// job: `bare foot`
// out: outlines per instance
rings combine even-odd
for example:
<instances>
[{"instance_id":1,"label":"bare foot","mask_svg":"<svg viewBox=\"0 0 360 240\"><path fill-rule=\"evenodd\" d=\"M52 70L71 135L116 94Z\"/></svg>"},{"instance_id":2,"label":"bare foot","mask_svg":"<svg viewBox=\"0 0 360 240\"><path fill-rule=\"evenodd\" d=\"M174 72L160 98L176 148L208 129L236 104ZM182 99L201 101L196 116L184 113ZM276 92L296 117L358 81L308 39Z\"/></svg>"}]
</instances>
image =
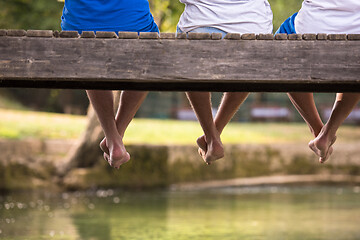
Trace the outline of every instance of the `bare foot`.
<instances>
[{"instance_id":1,"label":"bare foot","mask_svg":"<svg viewBox=\"0 0 360 240\"><path fill-rule=\"evenodd\" d=\"M332 146L335 142L336 140L336 136L334 136L331 140L329 139L325 136L321 134L319 134L315 139L310 141L309 144L309 148L313 151L320 157L319 160L320 163L324 163L329 157L332 154L333 150Z\"/></svg>"},{"instance_id":2,"label":"bare foot","mask_svg":"<svg viewBox=\"0 0 360 240\"><path fill-rule=\"evenodd\" d=\"M321 154L319 149L315 146L315 139L311 140L308 144L309 148L318 156L320 157L320 153Z\"/></svg>"},{"instance_id":3,"label":"bare foot","mask_svg":"<svg viewBox=\"0 0 360 240\"><path fill-rule=\"evenodd\" d=\"M326 157L320 157L319 160L320 163L323 163L329 158L333 151L333 148L330 146L329 150L325 156Z\"/></svg>"},{"instance_id":4,"label":"bare foot","mask_svg":"<svg viewBox=\"0 0 360 240\"><path fill-rule=\"evenodd\" d=\"M106 153L104 151L103 155L104 159L110 164L110 161L109 163L110 159L110 156Z\"/></svg>"},{"instance_id":5,"label":"bare foot","mask_svg":"<svg viewBox=\"0 0 360 240\"><path fill-rule=\"evenodd\" d=\"M207 144L205 140L205 136L203 135L199 137L196 142L197 142L198 147L199 145L198 151L199 155L204 159L206 154L207 148Z\"/></svg>"},{"instance_id":6,"label":"bare foot","mask_svg":"<svg viewBox=\"0 0 360 240\"><path fill-rule=\"evenodd\" d=\"M213 141L206 141L205 136L202 136L197 139L197 143L199 147L198 151L200 155L207 164L209 165L213 162L219 159L224 157L224 151L223 146L220 139L210 139Z\"/></svg>"},{"instance_id":7,"label":"bare foot","mask_svg":"<svg viewBox=\"0 0 360 240\"><path fill-rule=\"evenodd\" d=\"M108 155L109 155L109 150L106 144L106 138L103 138L103 139L100 143L99 145L101 150Z\"/></svg>"},{"instance_id":8,"label":"bare foot","mask_svg":"<svg viewBox=\"0 0 360 240\"><path fill-rule=\"evenodd\" d=\"M104 158L109 164L112 167L119 169L120 165L124 164L130 160L130 156L128 152L126 150L122 142L117 144L110 148L107 145L106 139L105 138L101 141L100 146L100 147L104 152Z\"/></svg>"}]
</instances>

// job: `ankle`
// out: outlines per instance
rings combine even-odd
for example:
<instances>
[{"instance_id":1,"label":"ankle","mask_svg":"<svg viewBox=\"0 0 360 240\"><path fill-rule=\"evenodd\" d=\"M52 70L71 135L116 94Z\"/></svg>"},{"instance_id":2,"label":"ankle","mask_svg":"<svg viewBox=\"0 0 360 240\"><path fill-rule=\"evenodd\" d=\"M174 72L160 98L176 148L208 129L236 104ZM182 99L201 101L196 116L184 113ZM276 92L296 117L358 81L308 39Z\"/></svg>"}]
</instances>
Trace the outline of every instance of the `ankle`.
<instances>
[{"instance_id":1,"label":"ankle","mask_svg":"<svg viewBox=\"0 0 360 240\"><path fill-rule=\"evenodd\" d=\"M211 134L213 135L207 136L205 134L205 138L204 138L207 144L211 144L219 142L221 142L220 135L215 134Z\"/></svg>"},{"instance_id":2,"label":"ankle","mask_svg":"<svg viewBox=\"0 0 360 240\"><path fill-rule=\"evenodd\" d=\"M318 126L314 128L313 128L310 126L309 126L311 131L315 138L316 137L323 131L324 126L323 124Z\"/></svg>"},{"instance_id":3,"label":"ankle","mask_svg":"<svg viewBox=\"0 0 360 240\"><path fill-rule=\"evenodd\" d=\"M321 138L332 139L336 136L336 132L335 129L331 128L328 124L325 124L320 133L319 134L319 135Z\"/></svg>"}]
</instances>

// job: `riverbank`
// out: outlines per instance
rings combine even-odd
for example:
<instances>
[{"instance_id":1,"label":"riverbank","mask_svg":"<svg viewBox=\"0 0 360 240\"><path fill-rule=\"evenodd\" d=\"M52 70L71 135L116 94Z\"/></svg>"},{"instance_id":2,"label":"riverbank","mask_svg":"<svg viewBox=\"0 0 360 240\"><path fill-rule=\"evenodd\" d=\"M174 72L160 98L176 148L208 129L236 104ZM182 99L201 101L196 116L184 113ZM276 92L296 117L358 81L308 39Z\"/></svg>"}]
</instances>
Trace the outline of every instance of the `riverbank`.
<instances>
[{"instance_id":1,"label":"riverbank","mask_svg":"<svg viewBox=\"0 0 360 240\"><path fill-rule=\"evenodd\" d=\"M81 116L0 109L0 190L6 191L29 190L42 188L48 190L85 190L91 188L187 188L192 187L197 188L238 185L246 185L255 183L260 185L272 182L274 177L283 179L273 183L299 182L334 182L333 178L339 182L354 183L358 182L356 176L360 175L360 151L358 144L360 137L360 128L353 126L343 126L338 133L338 139L334 147L334 154L326 164L319 164L317 157L307 148L307 143L312 137L304 123L230 123L223 132L222 139L225 146L225 158L209 166L204 163L198 154L194 140L203 133L197 122L187 121L147 119L134 119L127 131L124 141L131 156L131 161L117 170L110 168L103 158L100 149L96 152L97 162L86 168L75 168L63 176L60 172L67 163L68 156L76 147L81 135L87 126L87 117Z\"/></svg>"},{"instance_id":2,"label":"riverbank","mask_svg":"<svg viewBox=\"0 0 360 240\"><path fill-rule=\"evenodd\" d=\"M59 177L58 170L65 162L67 154L76 146L76 140L2 140L0 142L0 190L7 191L42 189L56 191L107 188L141 189L146 188L195 189L202 189L219 187L261 185L267 184L322 183L340 183L353 184L360 183L360 163L359 159L360 151L356 143L336 143L334 154L326 164L319 164L316 157L305 145L291 143L225 145L226 157L209 166L203 163L202 159L198 156L196 145L126 145L132 157L131 161L117 170L110 168L103 159L99 149L99 160L94 166L87 168L75 168L63 177Z\"/></svg>"}]
</instances>

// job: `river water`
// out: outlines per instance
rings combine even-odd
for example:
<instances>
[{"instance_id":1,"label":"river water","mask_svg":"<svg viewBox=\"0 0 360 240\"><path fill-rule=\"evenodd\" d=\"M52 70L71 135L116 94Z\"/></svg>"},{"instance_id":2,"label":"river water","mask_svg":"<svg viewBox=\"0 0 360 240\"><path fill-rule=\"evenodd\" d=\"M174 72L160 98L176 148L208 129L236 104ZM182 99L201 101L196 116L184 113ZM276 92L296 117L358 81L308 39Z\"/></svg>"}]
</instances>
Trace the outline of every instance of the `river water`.
<instances>
[{"instance_id":1,"label":"river water","mask_svg":"<svg viewBox=\"0 0 360 240\"><path fill-rule=\"evenodd\" d=\"M360 187L325 186L279 187L227 188L194 192L186 191L150 191L128 192L109 190L55 194L37 193L25 193L0 196L0 239L23 240L55 239L74 240L157 239L201 239L205 240L234 239L262 239L266 240L293 239L312 239L316 240L335 239L360 239Z\"/></svg>"}]
</instances>

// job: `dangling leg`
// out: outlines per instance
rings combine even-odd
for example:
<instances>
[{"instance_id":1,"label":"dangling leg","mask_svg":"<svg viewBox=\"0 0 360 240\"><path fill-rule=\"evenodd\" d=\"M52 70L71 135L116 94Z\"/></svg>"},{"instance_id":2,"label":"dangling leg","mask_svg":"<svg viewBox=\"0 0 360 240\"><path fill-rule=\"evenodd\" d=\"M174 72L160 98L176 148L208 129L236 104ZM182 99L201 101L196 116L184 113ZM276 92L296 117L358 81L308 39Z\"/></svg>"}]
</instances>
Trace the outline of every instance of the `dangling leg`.
<instances>
[{"instance_id":1,"label":"dangling leg","mask_svg":"<svg viewBox=\"0 0 360 240\"><path fill-rule=\"evenodd\" d=\"M245 101L249 94L248 92L226 92L228 93L224 93L224 94L214 121L217 131L218 131L220 135L227 124L228 124L242 103ZM207 143L204 135L202 136L201 136L197 139L197 143L199 147L199 152L206 152L207 150Z\"/></svg>"},{"instance_id":2,"label":"dangling leg","mask_svg":"<svg viewBox=\"0 0 360 240\"><path fill-rule=\"evenodd\" d=\"M249 94L248 92L225 92L222 100L215 118L215 124L217 128L220 133L220 135L227 124L228 124L236 112L244 101L245 101Z\"/></svg>"},{"instance_id":3,"label":"dangling leg","mask_svg":"<svg viewBox=\"0 0 360 240\"><path fill-rule=\"evenodd\" d=\"M130 157L126 150L122 141L122 138L117 131L114 113L113 104L113 95L111 91L93 90L87 90L87 94L90 101L93 106L95 111L97 115L107 140L106 145L107 150L108 148L108 156L104 156L111 166L115 168L119 168L121 164L129 161Z\"/></svg>"},{"instance_id":4,"label":"dangling leg","mask_svg":"<svg viewBox=\"0 0 360 240\"><path fill-rule=\"evenodd\" d=\"M121 94L118 108L117 113L115 119L117 131L119 135L123 138L126 130L131 121L134 117L148 93L147 91L123 91ZM103 150L105 154L109 154L109 150L107 147L107 139L105 135L105 138L101 141L100 146L102 150Z\"/></svg>"},{"instance_id":5,"label":"dangling leg","mask_svg":"<svg viewBox=\"0 0 360 240\"><path fill-rule=\"evenodd\" d=\"M320 152L320 157L319 161L322 163L326 161L330 155L330 149L332 145L336 139L336 133L338 129L348 116L359 101L360 99L360 93L338 93L329 119L322 129L318 136L312 141L314 145Z\"/></svg>"},{"instance_id":6,"label":"dangling leg","mask_svg":"<svg viewBox=\"0 0 360 240\"><path fill-rule=\"evenodd\" d=\"M205 135L205 144L206 146L204 152L199 152L202 157L207 164L212 164L210 163L214 161L223 157L224 155L224 151L222 143L220 137L220 135L216 128L213 120L211 104L210 93L208 92L186 92L187 96L193 108L203 130Z\"/></svg>"},{"instance_id":7,"label":"dangling leg","mask_svg":"<svg viewBox=\"0 0 360 240\"><path fill-rule=\"evenodd\" d=\"M314 137L318 136L323 126L323 123L318 112L314 101L313 94L314 93L288 93L288 96L291 101L300 114L307 124ZM320 150L314 145L314 141L310 141L308 145L311 150L317 155L320 156ZM328 153L330 156L333 150L330 146Z\"/></svg>"},{"instance_id":8,"label":"dangling leg","mask_svg":"<svg viewBox=\"0 0 360 240\"><path fill-rule=\"evenodd\" d=\"M323 122L322 121L317 110L312 93L288 93L288 96L294 106L303 118L307 124L309 126L310 130L315 137L319 134L323 126Z\"/></svg>"}]
</instances>

